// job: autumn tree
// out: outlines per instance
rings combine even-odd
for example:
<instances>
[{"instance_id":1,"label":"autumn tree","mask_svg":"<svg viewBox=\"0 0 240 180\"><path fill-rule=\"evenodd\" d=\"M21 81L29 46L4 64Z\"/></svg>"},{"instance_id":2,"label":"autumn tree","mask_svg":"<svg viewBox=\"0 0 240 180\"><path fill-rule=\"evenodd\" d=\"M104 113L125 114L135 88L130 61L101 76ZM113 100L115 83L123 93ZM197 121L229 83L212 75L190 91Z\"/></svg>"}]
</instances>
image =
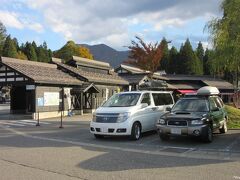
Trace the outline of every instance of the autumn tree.
<instances>
[{"instance_id":1,"label":"autumn tree","mask_svg":"<svg viewBox=\"0 0 240 180\"><path fill-rule=\"evenodd\" d=\"M60 58L65 60L69 60L73 57L71 56L77 56L86 58L91 59L93 59L93 56L87 48L80 46L74 43L76 42L72 41L68 41L62 48L55 52L54 53L54 57Z\"/></svg>"},{"instance_id":2,"label":"autumn tree","mask_svg":"<svg viewBox=\"0 0 240 180\"><path fill-rule=\"evenodd\" d=\"M128 47L130 51L129 60L126 61L126 63L136 66L140 68L151 72L152 73L156 72L160 65L163 55L163 44L157 42L153 44L151 43L148 44L144 42L141 38L136 36L137 42L133 40L132 43L132 45Z\"/></svg>"}]
</instances>

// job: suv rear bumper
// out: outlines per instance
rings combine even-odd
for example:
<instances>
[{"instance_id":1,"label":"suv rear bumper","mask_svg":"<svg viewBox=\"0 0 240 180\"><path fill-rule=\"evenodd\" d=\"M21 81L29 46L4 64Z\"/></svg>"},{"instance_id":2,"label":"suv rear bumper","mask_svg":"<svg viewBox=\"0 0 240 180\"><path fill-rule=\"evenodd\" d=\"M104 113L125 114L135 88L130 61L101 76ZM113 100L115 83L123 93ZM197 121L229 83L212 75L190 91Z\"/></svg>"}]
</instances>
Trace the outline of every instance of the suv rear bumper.
<instances>
[{"instance_id":1,"label":"suv rear bumper","mask_svg":"<svg viewBox=\"0 0 240 180\"><path fill-rule=\"evenodd\" d=\"M179 136L183 135L190 136L194 136L198 137L202 135L202 134L206 132L207 128L208 125L204 124L205 125L191 126L182 127L174 126L170 126L157 124L157 129L158 133L162 134L175 135L179 135Z\"/></svg>"}]
</instances>

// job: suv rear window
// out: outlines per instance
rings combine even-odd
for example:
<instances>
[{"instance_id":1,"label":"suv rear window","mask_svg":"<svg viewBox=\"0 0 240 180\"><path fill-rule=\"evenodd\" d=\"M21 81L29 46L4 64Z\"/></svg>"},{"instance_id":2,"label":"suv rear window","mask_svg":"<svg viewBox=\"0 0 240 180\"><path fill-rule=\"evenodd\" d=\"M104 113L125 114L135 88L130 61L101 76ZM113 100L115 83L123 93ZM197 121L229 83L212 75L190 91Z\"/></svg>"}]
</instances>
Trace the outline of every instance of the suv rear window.
<instances>
[{"instance_id":1,"label":"suv rear window","mask_svg":"<svg viewBox=\"0 0 240 180\"><path fill-rule=\"evenodd\" d=\"M171 95L168 93L152 93L152 94L154 101L155 105L157 106L166 105L173 104L173 100Z\"/></svg>"}]
</instances>

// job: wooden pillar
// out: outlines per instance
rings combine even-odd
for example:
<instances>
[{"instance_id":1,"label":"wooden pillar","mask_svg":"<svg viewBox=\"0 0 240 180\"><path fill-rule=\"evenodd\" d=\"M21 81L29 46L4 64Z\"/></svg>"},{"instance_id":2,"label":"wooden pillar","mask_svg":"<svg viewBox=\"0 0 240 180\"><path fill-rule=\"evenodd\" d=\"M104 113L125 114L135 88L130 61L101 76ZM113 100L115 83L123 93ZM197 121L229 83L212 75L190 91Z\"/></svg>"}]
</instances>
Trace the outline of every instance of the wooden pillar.
<instances>
[{"instance_id":1,"label":"wooden pillar","mask_svg":"<svg viewBox=\"0 0 240 180\"><path fill-rule=\"evenodd\" d=\"M80 92L80 114L83 115L83 92Z\"/></svg>"}]
</instances>

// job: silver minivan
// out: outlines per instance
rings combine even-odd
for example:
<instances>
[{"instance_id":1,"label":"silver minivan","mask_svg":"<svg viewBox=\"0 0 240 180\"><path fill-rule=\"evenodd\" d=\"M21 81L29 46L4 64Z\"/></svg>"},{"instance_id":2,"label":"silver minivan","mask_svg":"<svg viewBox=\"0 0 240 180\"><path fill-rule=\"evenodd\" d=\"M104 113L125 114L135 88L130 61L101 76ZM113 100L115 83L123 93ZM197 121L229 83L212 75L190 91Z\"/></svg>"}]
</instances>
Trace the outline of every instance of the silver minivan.
<instances>
[{"instance_id":1,"label":"silver minivan","mask_svg":"<svg viewBox=\"0 0 240 180\"><path fill-rule=\"evenodd\" d=\"M132 91L130 92L124 92L113 95L113 96L94 112L92 120L90 126L90 132L95 135L96 138L101 138L105 136L119 136L126 135L131 137L132 139L137 140L141 137L141 133L147 131L156 130L156 123L159 118L162 114L166 112L166 107L172 107L174 103L174 100L171 92L161 91Z\"/></svg>"}]
</instances>

